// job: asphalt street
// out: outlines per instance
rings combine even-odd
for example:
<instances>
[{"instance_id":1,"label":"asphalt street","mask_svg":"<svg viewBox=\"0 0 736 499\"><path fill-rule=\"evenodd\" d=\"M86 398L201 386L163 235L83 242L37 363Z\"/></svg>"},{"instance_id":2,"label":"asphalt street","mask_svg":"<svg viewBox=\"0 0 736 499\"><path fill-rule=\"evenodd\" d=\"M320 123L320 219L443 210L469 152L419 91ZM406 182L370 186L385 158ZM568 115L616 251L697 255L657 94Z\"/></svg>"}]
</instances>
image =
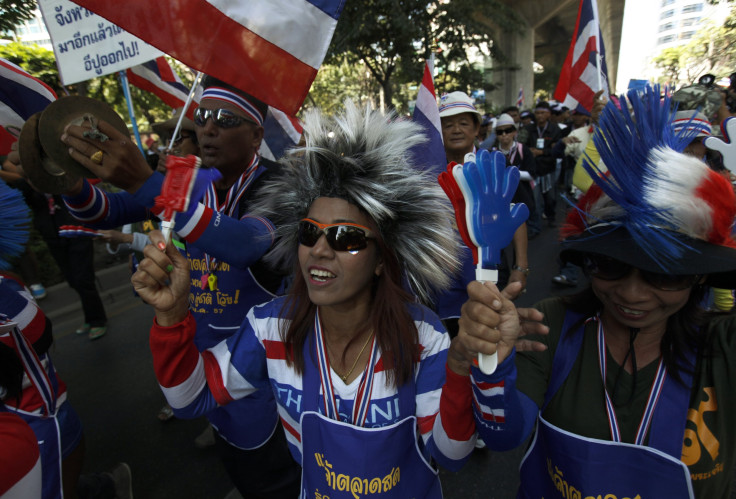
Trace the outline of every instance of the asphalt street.
<instances>
[{"instance_id":1,"label":"asphalt street","mask_svg":"<svg viewBox=\"0 0 736 499\"><path fill-rule=\"evenodd\" d=\"M68 397L83 422L87 449L84 472L106 471L120 461L128 463L132 470L135 498L238 498L212 447L201 450L195 447L194 440L206 426L205 419L159 421L156 415L165 402L154 376L148 342L148 333L153 315L152 310L133 295L126 265L117 265L97 272L98 284L109 319L108 334L95 342L74 333L83 320L77 294L63 283L49 288L47 297L38 302L54 323L55 342L52 355L58 371L68 386ZM471 498L510 499L514 497L518 483L518 465L524 449L504 453L476 450L468 464L459 473L441 472L444 495L447 499ZM551 285L551 279L557 272L557 230L545 227L541 234L529 243L530 273L527 292L518 300L518 305L527 306L547 296L574 290Z\"/></svg>"}]
</instances>

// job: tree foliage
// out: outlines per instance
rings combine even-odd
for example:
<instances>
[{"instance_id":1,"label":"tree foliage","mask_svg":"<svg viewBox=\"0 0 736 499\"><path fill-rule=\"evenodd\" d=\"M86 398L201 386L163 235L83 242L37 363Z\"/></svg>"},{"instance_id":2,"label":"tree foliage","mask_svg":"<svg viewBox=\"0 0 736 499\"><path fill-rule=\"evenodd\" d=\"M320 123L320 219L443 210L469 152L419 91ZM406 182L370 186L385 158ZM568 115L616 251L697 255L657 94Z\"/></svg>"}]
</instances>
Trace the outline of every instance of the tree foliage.
<instances>
[{"instance_id":1,"label":"tree foliage","mask_svg":"<svg viewBox=\"0 0 736 499\"><path fill-rule=\"evenodd\" d=\"M37 45L28 46L18 43L11 43L6 45L0 45L0 57L6 59L22 68L30 74L48 85L60 96L67 94L74 95L85 95L107 103L127 122L130 122L128 109L121 83L117 74L111 74L64 87L61 83L55 58L54 53ZM171 109L153 94L131 85L130 91L137 123L141 131L147 131L152 123L168 119L171 114ZM190 84L194 79L185 67L169 57L170 64L180 76L185 84Z\"/></svg>"},{"instance_id":2,"label":"tree foliage","mask_svg":"<svg viewBox=\"0 0 736 499\"><path fill-rule=\"evenodd\" d=\"M728 76L736 70L736 7L731 7L731 12L722 25L708 24L698 31L695 37L686 45L665 49L653 59L653 63L662 70L663 74L661 81L674 85L694 83L701 76L706 73L710 73L718 77Z\"/></svg>"},{"instance_id":3,"label":"tree foliage","mask_svg":"<svg viewBox=\"0 0 736 499\"><path fill-rule=\"evenodd\" d=\"M492 42L502 31L516 29L520 24L519 17L500 0L477 1L471 0L455 0L448 2L437 0L366 0L347 3L338 23L326 62L333 63L338 60L364 64L383 91L386 103L391 106L395 105L393 98L398 83L417 83L421 78L424 61L439 47L435 65L442 70L436 83L439 91L451 85L455 90L481 87L482 75L469 58L468 53L472 50L503 60L503 56Z\"/></svg>"},{"instance_id":4,"label":"tree foliage","mask_svg":"<svg viewBox=\"0 0 736 499\"><path fill-rule=\"evenodd\" d=\"M34 12L36 5L35 0L0 0L0 33L12 31L17 25L33 18Z\"/></svg>"}]
</instances>

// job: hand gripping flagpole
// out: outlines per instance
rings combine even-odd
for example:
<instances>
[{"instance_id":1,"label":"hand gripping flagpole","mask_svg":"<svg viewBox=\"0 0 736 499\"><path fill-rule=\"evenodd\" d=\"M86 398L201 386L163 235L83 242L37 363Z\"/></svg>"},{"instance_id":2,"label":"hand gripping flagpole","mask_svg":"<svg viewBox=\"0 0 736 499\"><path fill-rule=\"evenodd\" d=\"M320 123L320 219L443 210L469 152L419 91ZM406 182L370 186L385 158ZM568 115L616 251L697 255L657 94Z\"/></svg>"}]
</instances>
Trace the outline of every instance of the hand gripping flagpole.
<instances>
[{"instance_id":1,"label":"hand gripping flagpole","mask_svg":"<svg viewBox=\"0 0 736 499\"><path fill-rule=\"evenodd\" d=\"M529 210L524 203L514 204L511 201L519 183L520 175L519 169L513 166L507 167L505 157L499 151L489 152L483 149L477 156L472 153L465 155L465 165L451 163L448 167L448 171L440 174L438 181L449 197L455 209L457 225L463 240L473 253L474 261L476 265L476 279L481 282L490 281L498 283L498 267L501 262L501 250L510 244L517 229L528 218ZM497 353L486 355L478 352L478 366L484 374L492 374L498 366Z\"/></svg>"}]
</instances>

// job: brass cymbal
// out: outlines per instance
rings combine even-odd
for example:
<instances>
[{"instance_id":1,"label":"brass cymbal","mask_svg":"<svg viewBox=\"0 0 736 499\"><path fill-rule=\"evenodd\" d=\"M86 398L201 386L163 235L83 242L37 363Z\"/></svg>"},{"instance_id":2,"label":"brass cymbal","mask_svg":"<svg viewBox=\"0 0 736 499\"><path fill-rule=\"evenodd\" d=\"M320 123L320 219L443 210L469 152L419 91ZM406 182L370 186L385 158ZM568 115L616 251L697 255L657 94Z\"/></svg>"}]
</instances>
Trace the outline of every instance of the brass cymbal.
<instances>
[{"instance_id":1,"label":"brass cymbal","mask_svg":"<svg viewBox=\"0 0 736 499\"><path fill-rule=\"evenodd\" d=\"M38 132L38 123L41 112L31 116L25 123L21 131L18 144L18 150L23 170L34 187L43 192L54 194L61 194L66 192L78 182L80 176L74 173L67 173L45 154L40 142Z\"/></svg>"},{"instance_id":2,"label":"brass cymbal","mask_svg":"<svg viewBox=\"0 0 736 499\"><path fill-rule=\"evenodd\" d=\"M60 140L66 126L70 124L79 125L88 117L107 122L127 137L129 133L126 124L122 119L108 104L88 97L78 96L67 96L59 99L50 104L41 114L38 124L38 133L43 150L50 159L65 171L89 178L97 178L93 173L73 159L68 152L69 147Z\"/></svg>"}]
</instances>

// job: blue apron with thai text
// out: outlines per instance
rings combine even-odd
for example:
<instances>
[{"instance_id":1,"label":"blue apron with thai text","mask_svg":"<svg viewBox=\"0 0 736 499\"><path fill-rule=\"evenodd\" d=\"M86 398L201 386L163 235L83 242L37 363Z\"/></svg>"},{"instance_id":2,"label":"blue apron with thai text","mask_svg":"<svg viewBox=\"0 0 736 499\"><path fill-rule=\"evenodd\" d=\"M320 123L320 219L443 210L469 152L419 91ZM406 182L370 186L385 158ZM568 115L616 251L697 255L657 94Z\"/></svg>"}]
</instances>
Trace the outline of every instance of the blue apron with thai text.
<instances>
[{"instance_id":1,"label":"blue apron with thai text","mask_svg":"<svg viewBox=\"0 0 736 499\"><path fill-rule=\"evenodd\" d=\"M694 497L688 467L680 460L682 449L691 382L689 374L681 373L686 387L665 375L659 398L653 404L648 446L583 437L561 429L544 420L541 414L557 390L568 376L582 344L584 324L572 334L568 334L570 327L581 316L567 312L562 334L553 362L552 374L540 413L534 438L521 464L521 482L518 497L527 498L616 498L677 499Z\"/></svg>"},{"instance_id":2,"label":"blue apron with thai text","mask_svg":"<svg viewBox=\"0 0 736 499\"><path fill-rule=\"evenodd\" d=\"M309 343L314 349L314 341L307 341L305 345L304 408L301 418L302 452L302 498L328 499L373 497L384 499L404 499L417 498L442 499L442 493L437 472L422 456L418 447L417 424L415 413L415 387L412 379L400 387L398 391L400 415L404 418L397 423L381 428L366 428L329 418L319 413L320 402L320 372L314 361L314 350L310 352Z\"/></svg>"}]
</instances>

